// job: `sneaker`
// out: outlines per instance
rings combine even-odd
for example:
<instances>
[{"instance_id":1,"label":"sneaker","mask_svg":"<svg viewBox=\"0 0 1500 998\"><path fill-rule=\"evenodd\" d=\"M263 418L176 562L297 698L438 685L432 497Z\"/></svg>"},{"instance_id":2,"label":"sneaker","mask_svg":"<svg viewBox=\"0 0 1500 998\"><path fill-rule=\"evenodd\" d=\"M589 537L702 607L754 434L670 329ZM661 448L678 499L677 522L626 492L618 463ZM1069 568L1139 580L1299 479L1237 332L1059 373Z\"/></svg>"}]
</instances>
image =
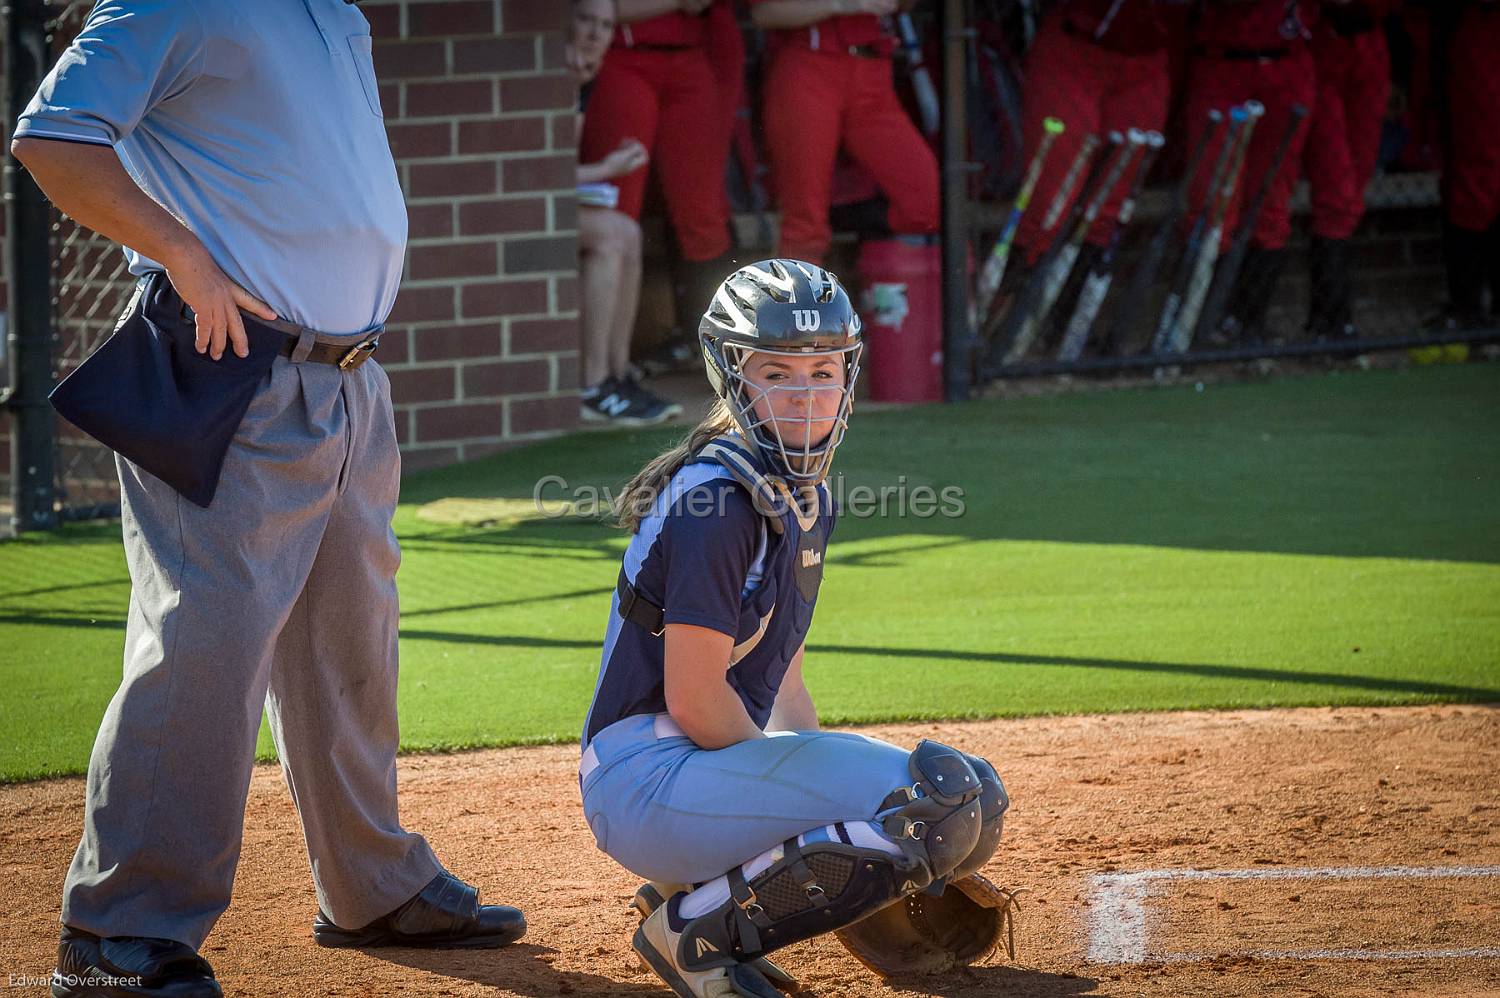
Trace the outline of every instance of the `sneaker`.
<instances>
[{"instance_id":1,"label":"sneaker","mask_svg":"<svg viewBox=\"0 0 1500 998\"><path fill-rule=\"evenodd\" d=\"M580 398L580 414L584 421L623 426L648 426L658 424L681 412L681 407L666 402L646 391L632 381L611 378L583 392Z\"/></svg>"},{"instance_id":2,"label":"sneaker","mask_svg":"<svg viewBox=\"0 0 1500 998\"><path fill-rule=\"evenodd\" d=\"M720 965L704 971L692 971L682 965L679 957L681 930L672 925L671 914L685 894L677 894L643 920L634 935L632 946L651 969L679 998L784 998L783 993L773 985L752 965L735 961L726 955L718 958Z\"/></svg>"},{"instance_id":3,"label":"sneaker","mask_svg":"<svg viewBox=\"0 0 1500 998\"><path fill-rule=\"evenodd\" d=\"M639 888L630 904L643 922L665 903L665 899L675 894L686 892L691 885L668 884L648 881ZM760 972L763 977L774 986L785 991L794 992L800 988L796 979L768 958L762 957L749 961L749 966ZM652 967L638 949L637 954L644 970L651 971Z\"/></svg>"},{"instance_id":4,"label":"sneaker","mask_svg":"<svg viewBox=\"0 0 1500 998\"><path fill-rule=\"evenodd\" d=\"M681 415L684 407L678 403L666 399L645 388L638 380L634 374L630 374L620 381L620 389L639 402L643 411L651 414L650 423L658 422Z\"/></svg>"},{"instance_id":5,"label":"sneaker","mask_svg":"<svg viewBox=\"0 0 1500 998\"><path fill-rule=\"evenodd\" d=\"M580 415L584 421L605 423L618 422L625 418L634 405L632 397L621 390L618 380L610 377L589 389L585 389L580 396Z\"/></svg>"}]
</instances>

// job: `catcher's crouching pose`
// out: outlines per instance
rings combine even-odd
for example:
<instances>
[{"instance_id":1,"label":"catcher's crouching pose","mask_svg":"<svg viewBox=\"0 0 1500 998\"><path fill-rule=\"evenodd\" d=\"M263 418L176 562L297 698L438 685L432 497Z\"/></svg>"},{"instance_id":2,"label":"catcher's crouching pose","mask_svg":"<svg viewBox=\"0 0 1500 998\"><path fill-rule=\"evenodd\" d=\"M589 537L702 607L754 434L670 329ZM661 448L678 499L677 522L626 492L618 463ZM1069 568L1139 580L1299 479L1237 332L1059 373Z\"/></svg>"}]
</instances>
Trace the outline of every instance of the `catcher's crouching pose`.
<instances>
[{"instance_id":1,"label":"catcher's crouching pose","mask_svg":"<svg viewBox=\"0 0 1500 998\"><path fill-rule=\"evenodd\" d=\"M847 426L861 350L859 320L838 280L819 267L787 259L744 266L721 284L700 326L700 339L718 404L683 444L652 461L628 486L621 501L621 523L632 530L609 620L596 693L585 725L580 773L585 814L601 849L648 882L635 897L643 918L633 947L679 996L738 995L774 997L793 982L763 955L834 929L851 952L878 972L944 969L988 954L998 940L1009 897L975 874L997 848L1007 798L995 770L984 760L927 740L911 751L862 735L821 731L802 676L803 654L836 513L824 479Z\"/></svg>"}]
</instances>

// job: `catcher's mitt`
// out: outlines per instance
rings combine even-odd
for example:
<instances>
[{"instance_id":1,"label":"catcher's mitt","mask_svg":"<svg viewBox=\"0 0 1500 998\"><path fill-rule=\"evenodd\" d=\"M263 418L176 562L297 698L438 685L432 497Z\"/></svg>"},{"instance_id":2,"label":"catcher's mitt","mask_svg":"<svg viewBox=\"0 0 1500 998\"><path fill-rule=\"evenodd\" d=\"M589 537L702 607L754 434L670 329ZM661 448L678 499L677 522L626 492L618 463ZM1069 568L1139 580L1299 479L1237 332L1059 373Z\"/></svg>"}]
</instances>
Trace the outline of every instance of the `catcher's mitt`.
<instances>
[{"instance_id":1,"label":"catcher's mitt","mask_svg":"<svg viewBox=\"0 0 1500 998\"><path fill-rule=\"evenodd\" d=\"M948 884L941 895L935 897L924 892L914 893L835 933L844 946L863 964L883 977L917 973L939 973L982 960L1004 942L1008 959L1014 959L1014 914L1021 889L1002 889L977 873Z\"/></svg>"}]
</instances>

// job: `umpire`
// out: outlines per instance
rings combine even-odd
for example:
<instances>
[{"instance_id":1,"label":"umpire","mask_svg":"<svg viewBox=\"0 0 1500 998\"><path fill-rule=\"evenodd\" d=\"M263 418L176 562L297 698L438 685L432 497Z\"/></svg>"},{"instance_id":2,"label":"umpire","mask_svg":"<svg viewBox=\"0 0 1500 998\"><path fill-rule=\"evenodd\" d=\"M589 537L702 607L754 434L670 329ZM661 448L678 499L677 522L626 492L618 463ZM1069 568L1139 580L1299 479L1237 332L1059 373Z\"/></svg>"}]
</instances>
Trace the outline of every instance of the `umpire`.
<instances>
[{"instance_id":1,"label":"umpire","mask_svg":"<svg viewBox=\"0 0 1500 998\"><path fill-rule=\"evenodd\" d=\"M391 526L400 467L387 376L368 358L398 290L407 230L402 194L385 134L366 18L346 0L100 0L17 124L12 150L64 213L126 246L132 272L186 324L185 336L227 373L266 335L282 338L229 447L211 504L198 506L132 462L118 458L125 553L133 586L126 629L123 680L104 716L90 762L82 839L65 880L56 994L219 996L212 969L196 952L230 901L259 723L264 706L303 827L320 909L312 930L320 945L499 946L521 937L526 923L516 908L478 905L476 890L446 872L423 837L402 829L396 808L397 546Z\"/></svg>"}]
</instances>

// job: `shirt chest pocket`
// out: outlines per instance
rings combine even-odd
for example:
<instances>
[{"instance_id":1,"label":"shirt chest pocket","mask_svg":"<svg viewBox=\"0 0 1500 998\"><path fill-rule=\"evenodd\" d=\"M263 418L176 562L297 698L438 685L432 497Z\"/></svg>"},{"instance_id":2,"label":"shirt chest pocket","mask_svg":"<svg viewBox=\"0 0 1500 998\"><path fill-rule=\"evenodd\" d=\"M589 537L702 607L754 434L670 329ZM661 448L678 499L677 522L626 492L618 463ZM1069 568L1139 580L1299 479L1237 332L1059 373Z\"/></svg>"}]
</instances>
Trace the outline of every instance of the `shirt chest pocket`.
<instances>
[{"instance_id":1,"label":"shirt chest pocket","mask_svg":"<svg viewBox=\"0 0 1500 998\"><path fill-rule=\"evenodd\" d=\"M378 88L373 62L373 40L370 34L350 34L347 39L355 72L359 77L370 111L377 117L383 118Z\"/></svg>"}]
</instances>

